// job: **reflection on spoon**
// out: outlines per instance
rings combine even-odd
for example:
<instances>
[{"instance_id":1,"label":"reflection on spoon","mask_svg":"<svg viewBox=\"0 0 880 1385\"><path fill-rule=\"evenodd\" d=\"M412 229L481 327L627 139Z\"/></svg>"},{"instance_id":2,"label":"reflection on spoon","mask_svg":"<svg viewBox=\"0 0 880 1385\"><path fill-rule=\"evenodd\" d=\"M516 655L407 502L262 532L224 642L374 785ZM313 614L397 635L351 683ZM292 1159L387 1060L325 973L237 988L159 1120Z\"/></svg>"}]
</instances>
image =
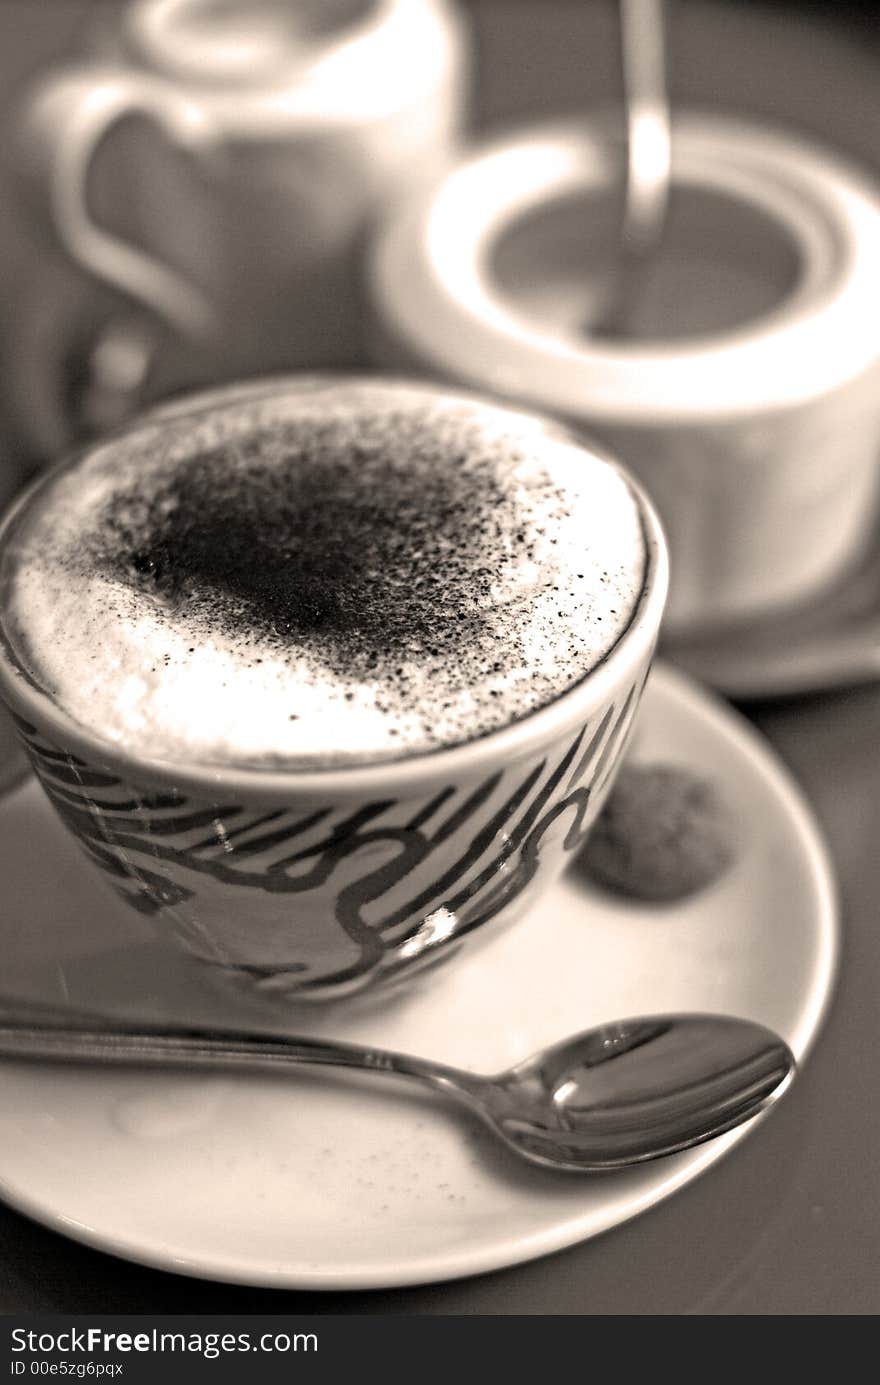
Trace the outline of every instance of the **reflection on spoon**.
<instances>
[{"instance_id":1,"label":"reflection on spoon","mask_svg":"<svg viewBox=\"0 0 880 1385\"><path fill-rule=\"evenodd\" d=\"M759 1024L723 1016L674 1014L631 1019L602 1025L544 1049L496 1076L475 1074L414 1056L345 1043L290 1036L263 1036L233 1031L140 1027L107 1022L76 1024L32 1019L0 1024L0 1057L167 1068L281 1072L304 1065L326 1065L414 1079L466 1104L517 1154L533 1163L571 1171L604 1171L637 1164L688 1148L738 1126L776 1100L791 1082L796 1063L785 1041Z\"/></svg>"}]
</instances>

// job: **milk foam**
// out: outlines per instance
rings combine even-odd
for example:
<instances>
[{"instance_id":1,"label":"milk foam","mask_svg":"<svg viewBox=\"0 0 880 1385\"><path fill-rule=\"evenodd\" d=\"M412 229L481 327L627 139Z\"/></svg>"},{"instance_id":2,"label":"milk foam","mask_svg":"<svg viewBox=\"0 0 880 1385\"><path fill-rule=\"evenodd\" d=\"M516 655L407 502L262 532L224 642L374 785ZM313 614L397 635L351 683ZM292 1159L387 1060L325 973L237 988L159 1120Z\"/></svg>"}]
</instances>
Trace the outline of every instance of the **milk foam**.
<instances>
[{"instance_id":1,"label":"milk foam","mask_svg":"<svg viewBox=\"0 0 880 1385\"><path fill-rule=\"evenodd\" d=\"M204 764L308 766L365 762L433 750L481 736L553 700L603 659L628 625L644 583L645 549L638 505L622 475L545 422L420 387L363 382L291 386L215 397L209 407L170 411L93 450L51 483L18 535L11 598L12 634L23 662L69 714L104 738L150 757Z\"/></svg>"}]
</instances>

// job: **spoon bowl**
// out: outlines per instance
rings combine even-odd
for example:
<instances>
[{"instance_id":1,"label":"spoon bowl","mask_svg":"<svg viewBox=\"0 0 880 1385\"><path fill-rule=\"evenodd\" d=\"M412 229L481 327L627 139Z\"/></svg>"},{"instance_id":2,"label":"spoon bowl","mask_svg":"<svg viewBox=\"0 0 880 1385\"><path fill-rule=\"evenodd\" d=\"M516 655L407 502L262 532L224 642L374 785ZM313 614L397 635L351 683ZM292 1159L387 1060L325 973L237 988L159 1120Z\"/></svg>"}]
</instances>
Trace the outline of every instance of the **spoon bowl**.
<instances>
[{"instance_id":1,"label":"spoon bowl","mask_svg":"<svg viewBox=\"0 0 880 1385\"><path fill-rule=\"evenodd\" d=\"M528 1159L559 1168L596 1171L630 1166L689 1148L741 1124L782 1095L794 1076L795 1063L789 1048L777 1035L752 1022L712 1015L662 1015L612 1023L559 1043L494 1079L497 1088L505 1088L517 1106L513 1114L498 1113L497 1126L502 1137ZM526 1117L524 1106L531 1095L534 1104Z\"/></svg>"},{"instance_id":2,"label":"spoon bowl","mask_svg":"<svg viewBox=\"0 0 880 1385\"><path fill-rule=\"evenodd\" d=\"M357 1045L292 1036L264 1036L237 1031L130 1027L99 1021L71 1024L56 1016L5 1018L0 1026L0 1058L63 1062L279 1072L302 1066L326 1065L413 1079L464 1103L514 1151L529 1162L568 1171L599 1172L634 1165L691 1147L744 1123L778 1098L793 1079L796 1061L781 1037L751 1021L722 1016L675 1014L630 1019L599 1026L545 1048L496 1076L473 1073L411 1055Z\"/></svg>"}]
</instances>

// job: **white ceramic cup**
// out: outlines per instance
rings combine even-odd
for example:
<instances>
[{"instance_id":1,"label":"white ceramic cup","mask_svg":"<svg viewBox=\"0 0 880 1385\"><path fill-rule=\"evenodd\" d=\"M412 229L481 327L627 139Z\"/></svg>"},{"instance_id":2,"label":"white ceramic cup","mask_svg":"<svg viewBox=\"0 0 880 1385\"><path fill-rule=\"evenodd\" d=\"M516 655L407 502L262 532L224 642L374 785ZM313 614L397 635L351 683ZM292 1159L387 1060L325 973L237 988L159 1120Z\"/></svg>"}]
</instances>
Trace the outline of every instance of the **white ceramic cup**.
<instances>
[{"instance_id":1,"label":"white ceramic cup","mask_svg":"<svg viewBox=\"0 0 880 1385\"><path fill-rule=\"evenodd\" d=\"M396 980L455 953L476 933L518 918L574 857L600 812L629 740L657 639L667 588L667 559L663 533L649 500L624 474L644 535L644 571L634 610L607 654L577 681L542 706L489 732L448 747L383 761L311 767L185 763L109 738L100 719L91 725L70 716L18 653L8 605L19 555L16 536L53 481L93 455L88 449L42 477L21 496L0 525L0 692L46 794L89 857L123 899L223 979L265 993L305 1000L336 999L381 982ZM393 404L403 417L443 397L428 386L336 376L297 376L230 386L176 401L96 445L107 460L133 442L160 449L194 421L286 401L306 393L316 411L357 400L363 417ZM610 462L583 449L553 421L508 414L471 396L464 404L539 457L542 445L569 448L573 444L600 484Z\"/></svg>"},{"instance_id":2,"label":"white ceramic cup","mask_svg":"<svg viewBox=\"0 0 880 1385\"><path fill-rule=\"evenodd\" d=\"M868 539L876 507L880 422L880 203L869 183L846 162L789 134L738 119L689 113L675 121L672 205L663 249L645 287L645 327L629 341L603 341L588 329L613 278L623 154L611 128L600 119L530 128L477 149L436 185L399 205L375 243L370 269L374 358L384 365L425 370L560 414L600 438L631 466L655 500L669 536L672 572L667 621L671 634L715 629L806 600L844 571Z\"/></svg>"},{"instance_id":3,"label":"white ceramic cup","mask_svg":"<svg viewBox=\"0 0 880 1385\"><path fill-rule=\"evenodd\" d=\"M130 0L110 25L103 14L82 61L41 75L24 97L17 127L19 164L42 197L43 214L76 267L148 309L209 359L196 378L217 379L303 365L343 365L359 360L358 257L364 227L386 198L412 182L435 175L448 160L463 118L467 50L462 24L449 0Z\"/></svg>"}]
</instances>

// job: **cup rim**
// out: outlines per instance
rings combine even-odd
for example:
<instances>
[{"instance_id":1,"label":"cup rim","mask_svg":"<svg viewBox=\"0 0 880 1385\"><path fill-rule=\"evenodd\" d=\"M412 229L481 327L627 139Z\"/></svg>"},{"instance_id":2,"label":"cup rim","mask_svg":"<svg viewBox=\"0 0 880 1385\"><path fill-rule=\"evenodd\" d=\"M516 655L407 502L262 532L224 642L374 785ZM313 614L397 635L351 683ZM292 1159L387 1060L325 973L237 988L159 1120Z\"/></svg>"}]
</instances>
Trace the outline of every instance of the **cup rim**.
<instances>
[{"instance_id":1,"label":"cup rim","mask_svg":"<svg viewBox=\"0 0 880 1385\"><path fill-rule=\"evenodd\" d=\"M470 390L444 387L421 377L355 374L321 375L303 372L203 391L162 405L96 441L104 447L140 424L186 408L188 399L207 411L220 397L251 398L267 389L272 392L288 383L319 380L415 387L449 398L478 403L545 422L559 438L570 441L617 472L636 501L645 545L645 568L641 591L629 621L608 653L559 696L505 726L464 742L402 758L297 770L275 766L230 767L211 764L181 766L178 762L133 753L101 736L65 712L25 669L5 628L2 611L3 589L0 585L0 695L13 712L63 750L137 785L169 788L213 799L230 795L265 804L353 798L418 791L441 782L466 782L486 773L488 768L518 761L552 743L568 729L584 722L634 670L650 660L657 640L668 590L669 566L664 530L651 500L631 474L601 447L551 416L509 406ZM96 445L94 441L36 477L7 510L0 523L0 557L42 492L61 474L75 467Z\"/></svg>"},{"instance_id":2,"label":"cup rim","mask_svg":"<svg viewBox=\"0 0 880 1385\"><path fill-rule=\"evenodd\" d=\"M602 187L615 137L606 115L532 124L482 143L433 186L401 204L374 241L370 269L374 306L394 336L437 369L571 417L588 416L598 422L699 422L796 407L848 383L880 361L880 332L865 321L864 302L880 298L880 205L869 182L845 161L790 133L756 121L691 110L677 115L673 135L673 176L677 181L738 197L768 215L793 239L805 268L800 281L775 309L735 329L664 343L570 343L528 321L493 282L488 269L493 243L543 204ZM434 324L432 340L425 342L420 323Z\"/></svg>"}]
</instances>

